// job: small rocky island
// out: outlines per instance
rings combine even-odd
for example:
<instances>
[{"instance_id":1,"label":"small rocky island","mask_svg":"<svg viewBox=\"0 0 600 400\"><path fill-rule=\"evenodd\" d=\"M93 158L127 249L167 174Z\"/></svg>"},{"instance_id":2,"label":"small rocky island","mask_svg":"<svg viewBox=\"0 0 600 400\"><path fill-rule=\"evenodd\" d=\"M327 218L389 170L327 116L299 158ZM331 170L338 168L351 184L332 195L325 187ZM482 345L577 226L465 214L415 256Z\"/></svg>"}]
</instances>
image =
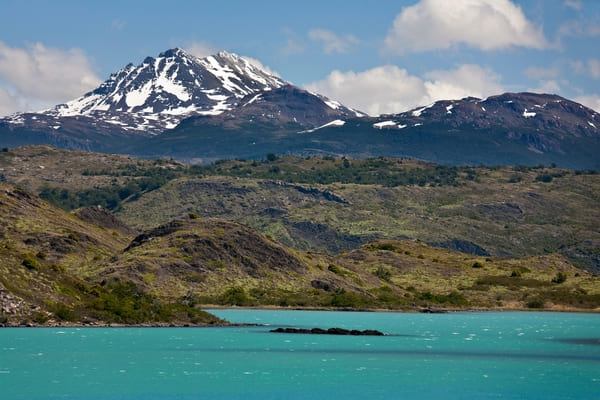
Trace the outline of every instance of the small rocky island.
<instances>
[{"instance_id":1,"label":"small rocky island","mask_svg":"<svg viewBox=\"0 0 600 400\"><path fill-rule=\"evenodd\" d=\"M270 332L277 333L305 334L333 335L340 335L363 336L385 336L385 334L379 331L367 329L362 331L358 330L351 330L340 328L331 328L327 329L317 328L308 329L296 328L284 328L280 327L275 329L270 330Z\"/></svg>"}]
</instances>

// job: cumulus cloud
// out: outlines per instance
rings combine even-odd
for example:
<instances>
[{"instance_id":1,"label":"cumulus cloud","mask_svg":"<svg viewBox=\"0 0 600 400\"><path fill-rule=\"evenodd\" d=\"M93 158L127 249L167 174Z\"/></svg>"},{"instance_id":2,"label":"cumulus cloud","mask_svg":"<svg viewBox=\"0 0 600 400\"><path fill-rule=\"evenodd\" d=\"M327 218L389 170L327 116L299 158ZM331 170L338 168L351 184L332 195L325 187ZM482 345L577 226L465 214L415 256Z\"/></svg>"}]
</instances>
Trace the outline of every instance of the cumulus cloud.
<instances>
[{"instance_id":1,"label":"cumulus cloud","mask_svg":"<svg viewBox=\"0 0 600 400\"><path fill-rule=\"evenodd\" d=\"M185 47L185 51L197 57L202 58L212 55L216 54L219 50L207 42L203 41L199 42L191 42Z\"/></svg>"},{"instance_id":2,"label":"cumulus cloud","mask_svg":"<svg viewBox=\"0 0 600 400\"><path fill-rule=\"evenodd\" d=\"M34 110L29 107L40 107L44 108L76 98L98 86L101 82L89 60L83 51L79 49L64 50L45 46L41 43L36 43L24 48L11 47L0 41L0 80L4 94L0 99L4 103L0 106L3 110L16 111L25 111L16 107L24 106L29 110Z\"/></svg>"},{"instance_id":3,"label":"cumulus cloud","mask_svg":"<svg viewBox=\"0 0 600 400\"><path fill-rule=\"evenodd\" d=\"M444 99L458 99L470 96L482 98L492 94L497 94L503 91L503 86L499 83L502 77L489 68L484 68L478 65L470 64L465 64L454 70L444 71L431 71L424 76L430 81L425 82L429 97L434 101Z\"/></svg>"},{"instance_id":4,"label":"cumulus cloud","mask_svg":"<svg viewBox=\"0 0 600 400\"><path fill-rule=\"evenodd\" d=\"M470 96L483 98L504 91L500 81L501 77L490 69L468 64L452 70L444 71L433 71L426 74L424 79L411 75L404 69L391 65L382 66L361 72L346 72L334 71L329 74L326 79L306 85L308 90L320 93L373 116L390 113L398 113L439 100L448 99L458 99Z\"/></svg>"},{"instance_id":5,"label":"cumulus cloud","mask_svg":"<svg viewBox=\"0 0 600 400\"><path fill-rule=\"evenodd\" d=\"M308 90L323 94L333 99L372 115L378 115L384 113L400 112L428 101L426 94L426 89L422 80L417 77L409 75L405 69L401 69L396 66L388 65L357 73L351 72L332 71L325 80L315 82L306 86Z\"/></svg>"},{"instance_id":6,"label":"cumulus cloud","mask_svg":"<svg viewBox=\"0 0 600 400\"><path fill-rule=\"evenodd\" d=\"M308 32L310 40L322 42L323 50L326 54L341 53L348 53L349 50L360 42L354 35L348 35L340 36L331 31L323 29L312 29Z\"/></svg>"},{"instance_id":7,"label":"cumulus cloud","mask_svg":"<svg viewBox=\"0 0 600 400\"><path fill-rule=\"evenodd\" d=\"M548 48L549 44L540 28L533 25L525 16L520 7L507 0L422 0L418 3L403 9L395 19L392 27L385 41L385 49L394 53L417 52L448 48L460 44L487 51L519 46L538 49Z\"/></svg>"}]
</instances>

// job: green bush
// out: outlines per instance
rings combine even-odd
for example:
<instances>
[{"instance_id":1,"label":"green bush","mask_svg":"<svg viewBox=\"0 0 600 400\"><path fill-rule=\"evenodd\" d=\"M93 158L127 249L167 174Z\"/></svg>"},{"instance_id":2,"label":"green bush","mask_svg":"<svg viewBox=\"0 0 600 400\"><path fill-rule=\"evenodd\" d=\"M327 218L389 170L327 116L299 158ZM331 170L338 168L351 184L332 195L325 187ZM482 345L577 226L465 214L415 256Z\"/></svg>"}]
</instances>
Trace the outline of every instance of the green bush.
<instances>
[{"instance_id":1,"label":"green bush","mask_svg":"<svg viewBox=\"0 0 600 400\"><path fill-rule=\"evenodd\" d=\"M220 297L220 303L228 305L245 306L250 305L250 300L244 288L240 287L231 287L224 292Z\"/></svg>"},{"instance_id":2,"label":"green bush","mask_svg":"<svg viewBox=\"0 0 600 400\"><path fill-rule=\"evenodd\" d=\"M537 309L545 308L544 307L545 303L543 299L533 299L526 304L528 308Z\"/></svg>"},{"instance_id":3,"label":"green bush","mask_svg":"<svg viewBox=\"0 0 600 400\"><path fill-rule=\"evenodd\" d=\"M343 275L343 273L341 269L337 265L333 264L329 264L328 269L330 271L334 273L335 274L339 275Z\"/></svg>"},{"instance_id":4,"label":"green bush","mask_svg":"<svg viewBox=\"0 0 600 400\"><path fill-rule=\"evenodd\" d=\"M57 318L64 321L74 321L75 319L75 315L72 309L68 306L62 303L56 303L52 309L52 311Z\"/></svg>"},{"instance_id":5,"label":"green bush","mask_svg":"<svg viewBox=\"0 0 600 400\"><path fill-rule=\"evenodd\" d=\"M385 281L389 281L391 278L392 274L390 270L389 269L382 266L380 266L372 273L376 276L381 279Z\"/></svg>"},{"instance_id":6,"label":"green bush","mask_svg":"<svg viewBox=\"0 0 600 400\"><path fill-rule=\"evenodd\" d=\"M552 279L552 283L559 284L564 283L567 279L567 274L563 272L558 272L554 278Z\"/></svg>"},{"instance_id":7,"label":"green bush","mask_svg":"<svg viewBox=\"0 0 600 400\"><path fill-rule=\"evenodd\" d=\"M468 305L468 301L462 293L454 291L448 294L434 294L428 291L420 294L416 297L420 300L431 302L439 304L448 304L458 306L463 306Z\"/></svg>"},{"instance_id":8,"label":"green bush","mask_svg":"<svg viewBox=\"0 0 600 400\"><path fill-rule=\"evenodd\" d=\"M33 255L29 254L27 254L24 258L22 262L22 265L26 267L27 269L32 270L39 270L39 264L37 260Z\"/></svg>"}]
</instances>

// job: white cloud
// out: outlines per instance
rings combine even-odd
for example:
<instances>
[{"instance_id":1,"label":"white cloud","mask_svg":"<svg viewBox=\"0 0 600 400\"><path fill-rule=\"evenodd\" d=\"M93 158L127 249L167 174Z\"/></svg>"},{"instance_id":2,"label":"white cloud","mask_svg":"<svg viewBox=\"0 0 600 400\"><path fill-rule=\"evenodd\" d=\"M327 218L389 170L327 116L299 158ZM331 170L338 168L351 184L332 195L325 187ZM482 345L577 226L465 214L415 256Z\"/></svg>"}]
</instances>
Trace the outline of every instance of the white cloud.
<instances>
[{"instance_id":1,"label":"white cloud","mask_svg":"<svg viewBox=\"0 0 600 400\"><path fill-rule=\"evenodd\" d=\"M185 47L185 51L197 57L202 58L212 55L216 54L219 50L215 47L204 41L199 42L191 42Z\"/></svg>"},{"instance_id":2,"label":"white cloud","mask_svg":"<svg viewBox=\"0 0 600 400\"><path fill-rule=\"evenodd\" d=\"M564 5L565 6L573 9L579 11L581 11L583 7L583 2L580 0L565 0Z\"/></svg>"},{"instance_id":3,"label":"white cloud","mask_svg":"<svg viewBox=\"0 0 600 400\"><path fill-rule=\"evenodd\" d=\"M592 78L596 79L600 79L600 60L596 59L591 59L589 60L588 61L588 69L590 74Z\"/></svg>"},{"instance_id":4,"label":"white cloud","mask_svg":"<svg viewBox=\"0 0 600 400\"><path fill-rule=\"evenodd\" d=\"M561 88L560 83L555 80L541 80L536 88L528 88L527 91L530 92L546 94L557 94L561 92Z\"/></svg>"},{"instance_id":5,"label":"white cloud","mask_svg":"<svg viewBox=\"0 0 600 400\"><path fill-rule=\"evenodd\" d=\"M600 79L600 59L590 59L585 62L581 60L573 60L569 62L570 66L575 73L588 75L594 79Z\"/></svg>"},{"instance_id":6,"label":"white cloud","mask_svg":"<svg viewBox=\"0 0 600 400\"><path fill-rule=\"evenodd\" d=\"M527 68L524 72L525 76L526 76L530 79L542 79L555 78L559 76L559 71L557 67L548 68L538 67L532 66Z\"/></svg>"},{"instance_id":7,"label":"white cloud","mask_svg":"<svg viewBox=\"0 0 600 400\"><path fill-rule=\"evenodd\" d=\"M244 59L254 66L270 74L275 76L280 77L280 76L278 72L273 70L269 67L264 65L258 60L254 58L246 56L242 56L243 60Z\"/></svg>"},{"instance_id":8,"label":"white cloud","mask_svg":"<svg viewBox=\"0 0 600 400\"><path fill-rule=\"evenodd\" d=\"M25 106L28 110L32 110L36 107L44 108L76 98L97 87L101 82L89 60L82 50L76 49L64 50L45 46L41 43L32 44L24 48L11 47L0 41L0 82L2 82L4 94L1 101L6 101L8 92L11 103L17 107ZM7 106L5 102L2 107L6 111ZM14 111L25 111L22 109L15 109Z\"/></svg>"},{"instance_id":9,"label":"white cloud","mask_svg":"<svg viewBox=\"0 0 600 400\"><path fill-rule=\"evenodd\" d=\"M558 30L559 39L563 37L594 37L600 35L600 24L598 24L596 20L588 20L582 19L580 20L573 20L567 21L560 26Z\"/></svg>"},{"instance_id":10,"label":"white cloud","mask_svg":"<svg viewBox=\"0 0 600 400\"><path fill-rule=\"evenodd\" d=\"M426 80L419 77L409 75L406 70L392 65L386 65L358 73L334 71L330 73L326 79L306 85L306 89L323 94L346 105L360 110L374 116L382 114L403 112L415 107L432 103L434 101L445 99L458 99L470 96L481 97L500 93L504 90L500 84L500 76L489 69L474 65L463 65L454 70L444 71L433 71L426 74Z\"/></svg>"},{"instance_id":11,"label":"white cloud","mask_svg":"<svg viewBox=\"0 0 600 400\"><path fill-rule=\"evenodd\" d=\"M447 99L459 99L470 96L484 98L493 94L499 94L504 90L500 83L501 77L489 68L483 68L477 65L471 64L465 64L454 70L444 71L431 71L424 76L431 81L424 82L432 101Z\"/></svg>"},{"instance_id":12,"label":"white cloud","mask_svg":"<svg viewBox=\"0 0 600 400\"><path fill-rule=\"evenodd\" d=\"M111 29L113 30L120 31L124 29L127 24L126 21L116 18L118 19L114 19L111 24Z\"/></svg>"},{"instance_id":13,"label":"white cloud","mask_svg":"<svg viewBox=\"0 0 600 400\"><path fill-rule=\"evenodd\" d=\"M518 46L540 49L547 48L549 44L540 28L534 26L525 16L520 7L507 0L422 0L418 3L403 9L397 17L385 41L386 50L399 54L411 51L417 52L438 49L446 49L462 43L472 47L487 51Z\"/></svg>"},{"instance_id":14,"label":"white cloud","mask_svg":"<svg viewBox=\"0 0 600 400\"><path fill-rule=\"evenodd\" d=\"M339 53L348 53L349 50L360 42L354 35L348 35L340 36L331 31L323 29L311 29L308 34L311 40L322 42L323 46L323 50L326 54Z\"/></svg>"},{"instance_id":15,"label":"white cloud","mask_svg":"<svg viewBox=\"0 0 600 400\"><path fill-rule=\"evenodd\" d=\"M589 95L584 95L577 97L573 100L584 105L600 113L600 95L596 94L591 94Z\"/></svg>"},{"instance_id":16,"label":"white cloud","mask_svg":"<svg viewBox=\"0 0 600 400\"><path fill-rule=\"evenodd\" d=\"M7 91L0 86L0 117L8 115L19 110L20 106L18 100L12 95Z\"/></svg>"},{"instance_id":17,"label":"white cloud","mask_svg":"<svg viewBox=\"0 0 600 400\"><path fill-rule=\"evenodd\" d=\"M584 74L586 71L586 67L584 63L580 60L573 60L569 62L570 67L572 68L574 72L580 74Z\"/></svg>"},{"instance_id":18,"label":"white cloud","mask_svg":"<svg viewBox=\"0 0 600 400\"><path fill-rule=\"evenodd\" d=\"M287 56L292 55L297 55L306 52L306 46L301 38L299 38L297 34L291 29L285 26L282 31L284 36L285 36L286 40L285 44L281 50L280 53Z\"/></svg>"}]
</instances>

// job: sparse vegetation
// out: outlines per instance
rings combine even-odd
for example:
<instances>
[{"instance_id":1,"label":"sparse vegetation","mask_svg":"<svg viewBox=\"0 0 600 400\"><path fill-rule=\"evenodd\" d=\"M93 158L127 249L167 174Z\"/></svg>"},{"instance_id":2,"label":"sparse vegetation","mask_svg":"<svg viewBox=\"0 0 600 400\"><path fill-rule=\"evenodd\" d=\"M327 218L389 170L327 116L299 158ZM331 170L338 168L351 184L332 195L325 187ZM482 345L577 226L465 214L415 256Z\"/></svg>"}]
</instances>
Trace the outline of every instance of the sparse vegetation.
<instances>
[{"instance_id":1,"label":"sparse vegetation","mask_svg":"<svg viewBox=\"0 0 600 400\"><path fill-rule=\"evenodd\" d=\"M0 223L0 288L24 301L22 309L3 315L4 325L26 320L36 324L96 322L128 324L188 324L216 322L198 309L203 304L250 306L319 307L350 309L384 308L414 311L430 307L446 309L566 309L595 310L600 308L600 282L592 273L598 254L598 208L600 177L584 171L577 173L544 167L498 168L471 167L443 168L415 161L386 159L358 160L330 157L311 157L305 160L285 157L262 161L224 160L208 166L187 167L164 161L123 160L78 170L43 157L45 168L20 181L7 169L3 170L9 183L0 183L0 207L5 217ZM97 219L92 223L55 208L30 193L46 192L66 209L103 198L107 205L114 195L114 210L136 228L152 228L141 232L116 230ZM137 184L155 176L162 177L159 185L143 187ZM14 149L2 165L23 156L21 149ZM539 174L552 174L551 182L535 180ZM68 171L69 185L56 171ZM246 226L252 226L269 236L260 235ZM70 162L76 157L57 157ZM520 177L510 185L511 176Z\"/></svg>"}]
</instances>

